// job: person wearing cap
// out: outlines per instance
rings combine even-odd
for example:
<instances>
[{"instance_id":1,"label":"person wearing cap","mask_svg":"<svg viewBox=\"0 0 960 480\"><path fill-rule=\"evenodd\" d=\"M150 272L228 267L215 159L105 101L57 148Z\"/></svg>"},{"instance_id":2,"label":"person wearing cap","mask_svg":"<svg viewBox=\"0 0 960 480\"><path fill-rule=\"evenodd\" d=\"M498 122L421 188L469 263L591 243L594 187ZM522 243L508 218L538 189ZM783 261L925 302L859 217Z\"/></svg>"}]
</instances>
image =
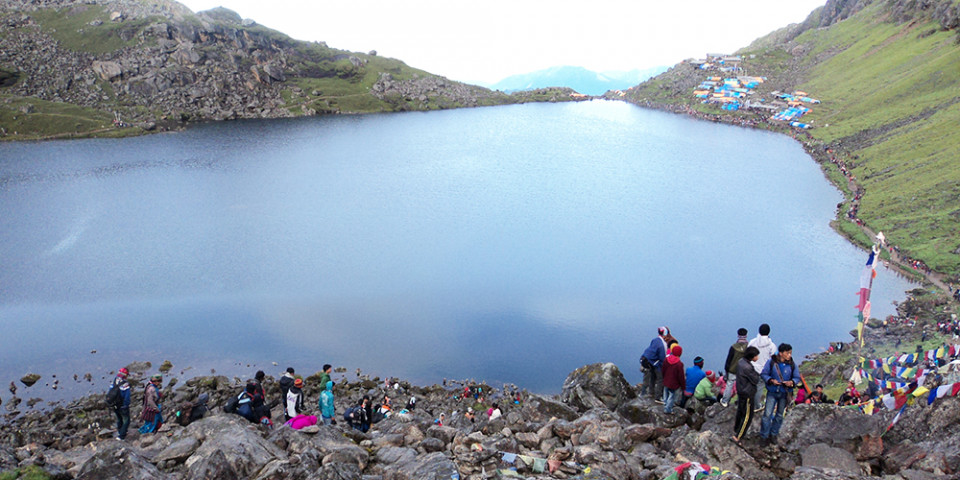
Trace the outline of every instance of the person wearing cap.
<instances>
[{"instance_id":1,"label":"person wearing cap","mask_svg":"<svg viewBox=\"0 0 960 480\"><path fill-rule=\"evenodd\" d=\"M776 441L783 419L783 415L788 399L792 396L793 390L796 386L801 384L799 370L792 359L792 346L783 342L778 348L778 354L771 358L765 365L760 375L767 388L767 400L761 424L760 435L764 442Z\"/></svg>"},{"instance_id":2,"label":"person wearing cap","mask_svg":"<svg viewBox=\"0 0 960 480\"><path fill-rule=\"evenodd\" d=\"M285 421L289 421L293 416L288 414L286 407L286 402L287 394L294 383L295 379L294 375L295 371L293 367L288 367L278 382L281 392L281 396L284 400L283 405Z\"/></svg>"},{"instance_id":3,"label":"person wearing cap","mask_svg":"<svg viewBox=\"0 0 960 480\"><path fill-rule=\"evenodd\" d=\"M161 412L162 408L161 400L162 396L160 389L162 382L162 374L154 374L145 388L143 409L139 418L145 422L138 430L141 434L154 433L162 426L163 420Z\"/></svg>"},{"instance_id":4,"label":"person wearing cap","mask_svg":"<svg viewBox=\"0 0 960 480\"><path fill-rule=\"evenodd\" d=\"M679 402L679 406L685 407L688 400L693 397L695 391L700 381L704 379L706 375L703 369L704 361L703 357L697 356L694 360L694 365L686 369L685 373L686 381L683 395Z\"/></svg>"},{"instance_id":5,"label":"person wearing cap","mask_svg":"<svg viewBox=\"0 0 960 480\"><path fill-rule=\"evenodd\" d=\"M129 373L128 368L120 368L116 376L111 384L111 388L117 388L119 394L116 402L112 406L117 419L117 434L116 439L120 440L124 440L127 434L130 423L130 410L131 394L129 382L127 380Z\"/></svg>"},{"instance_id":6,"label":"person wearing cap","mask_svg":"<svg viewBox=\"0 0 960 480\"><path fill-rule=\"evenodd\" d=\"M682 347L679 345L674 345L671 349L670 353L663 363L663 370L664 404L665 402L664 412L668 414L672 413L674 404L679 401L683 396L683 392L686 382L683 363L680 359L682 352Z\"/></svg>"},{"instance_id":7,"label":"person wearing cap","mask_svg":"<svg viewBox=\"0 0 960 480\"><path fill-rule=\"evenodd\" d=\"M667 346L666 337L670 335L670 331L667 327L663 326L657 329L658 336L651 340L650 344L643 353L640 360L643 377L643 383L641 389L641 396L649 391L650 398L662 403L663 391L663 378L662 369L663 363L666 358Z\"/></svg>"},{"instance_id":8,"label":"person wearing cap","mask_svg":"<svg viewBox=\"0 0 960 480\"><path fill-rule=\"evenodd\" d=\"M823 384L817 384L814 391L805 399L805 403L809 404L814 403L830 403L828 397L823 391Z\"/></svg>"},{"instance_id":9,"label":"person wearing cap","mask_svg":"<svg viewBox=\"0 0 960 480\"><path fill-rule=\"evenodd\" d=\"M302 388L304 384L302 379L296 378L293 384L288 391L285 400L285 407L286 415L291 418L294 418L303 413L304 413L303 404L303 395Z\"/></svg>"},{"instance_id":10,"label":"person wearing cap","mask_svg":"<svg viewBox=\"0 0 960 480\"><path fill-rule=\"evenodd\" d=\"M737 341L730 346L724 366L726 373L726 385L723 391L722 399L720 401L722 406L727 407L732 397L736 380L736 376L737 366L745 351L748 346L748 342L747 338L748 330L742 327L737 330Z\"/></svg>"},{"instance_id":11,"label":"person wearing cap","mask_svg":"<svg viewBox=\"0 0 960 480\"><path fill-rule=\"evenodd\" d=\"M711 405L718 402L718 399L714 392L713 386L719 377L715 372L708 370L705 374L704 378L699 381L695 389L693 396L697 400L706 404Z\"/></svg>"}]
</instances>

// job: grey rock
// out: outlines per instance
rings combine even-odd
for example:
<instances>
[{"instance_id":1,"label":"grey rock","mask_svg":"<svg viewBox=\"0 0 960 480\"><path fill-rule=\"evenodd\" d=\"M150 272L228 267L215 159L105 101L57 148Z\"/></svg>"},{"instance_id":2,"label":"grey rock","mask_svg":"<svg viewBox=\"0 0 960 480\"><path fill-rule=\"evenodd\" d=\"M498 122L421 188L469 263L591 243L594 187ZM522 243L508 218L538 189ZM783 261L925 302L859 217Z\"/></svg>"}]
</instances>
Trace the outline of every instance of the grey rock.
<instances>
[{"instance_id":1,"label":"grey rock","mask_svg":"<svg viewBox=\"0 0 960 480\"><path fill-rule=\"evenodd\" d=\"M801 450L802 464L805 467L816 467L826 469L834 469L853 474L859 474L861 470L853 454L845 450L821 443L808 446Z\"/></svg>"},{"instance_id":2,"label":"grey rock","mask_svg":"<svg viewBox=\"0 0 960 480\"><path fill-rule=\"evenodd\" d=\"M220 452L233 471L240 476L250 476L272 460L286 454L274 444L262 437L257 427L251 424L241 417L234 415L215 415L193 423L187 427L188 432L202 439L202 444L186 461L187 468L191 468L194 464L210 457L216 452ZM219 463L211 466L220 468Z\"/></svg>"},{"instance_id":3,"label":"grey rock","mask_svg":"<svg viewBox=\"0 0 960 480\"><path fill-rule=\"evenodd\" d=\"M107 478L119 478L135 480L165 479L170 477L161 472L134 449L124 444L117 442L115 443L108 443L99 451L83 464L79 471L77 480L97 480Z\"/></svg>"},{"instance_id":4,"label":"grey rock","mask_svg":"<svg viewBox=\"0 0 960 480\"><path fill-rule=\"evenodd\" d=\"M448 480L459 477L459 473L455 464L443 453L439 452L435 452L424 455L418 456L415 460L397 465L395 470L384 472L383 480Z\"/></svg>"},{"instance_id":5,"label":"grey rock","mask_svg":"<svg viewBox=\"0 0 960 480\"><path fill-rule=\"evenodd\" d=\"M388 465L396 463L405 463L415 459L417 455L417 451L411 448L399 447L391 447L387 446L377 451L376 458L380 463Z\"/></svg>"},{"instance_id":6,"label":"grey rock","mask_svg":"<svg viewBox=\"0 0 960 480\"><path fill-rule=\"evenodd\" d=\"M781 447L794 452L799 451L805 446L817 443L823 443L852 452L856 451L864 435L875 435L882 431L890 421L881 415L868 416L854 409L840 409L828 404L810 404L795 406L785 415L778 442Z\"/></svg>"},{"instance_id":7,"label":"grey rock","mask_svg":"<svg viewBox=\"0 0 960 480\"><path fill-rule=\"evenodd\" d=\"M598 363L582 367L569 374L562 387L560 397L562 401L582 411L594 407L592 398L597 399L610 410L615 410L621 405L635 398L636 394L614 363Z\"/></svg>"},{"instance_id":8,"label":"grey rock","mask_svg":"<svg viewBox=\"0 0 960 480\"><path fill-rule=\"evenodd\" d=\"M94 61L91 67L94 73L104 80L109 81L121 76L122 72L122 68L117 62L109 61ZM131 373L138 370L130 369ZM147 369L137 371L141 373Z\"/></svg>"},{"instance_id":9,"label":"grey rock","mask_svg":"<svg viewBox=\"0 0 960 480\"><path fill-rule=\"evenodd\" d=\"M192 436L186 436L174 442L159 452L153 459L154 463L171 460L177 463L182 463L194 453L200 445L200 441Z\"/></svg>"}]
</instances>

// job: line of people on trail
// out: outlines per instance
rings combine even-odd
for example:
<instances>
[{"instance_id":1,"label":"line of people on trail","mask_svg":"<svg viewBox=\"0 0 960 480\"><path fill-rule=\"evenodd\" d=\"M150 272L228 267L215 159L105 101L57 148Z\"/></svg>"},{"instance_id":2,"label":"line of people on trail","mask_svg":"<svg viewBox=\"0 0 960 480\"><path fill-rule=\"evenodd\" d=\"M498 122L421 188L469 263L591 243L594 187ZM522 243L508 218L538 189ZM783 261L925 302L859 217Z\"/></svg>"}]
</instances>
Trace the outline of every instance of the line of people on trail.
<instances>
[{"instance_id":1,"label":"line of people on trail","mask_svg":"<svg viewBox=\"0 0 960 480\"><path fill-rule=\"evenodd\" d=\"M121 367L117 372L106 394L105 398L107 405L111 407L117 419L117 440L125 440L131 423L130 408L132 393L130 384L128 380L129 370L125 367ZM138 430L140 434L156 433L164 425L163 409L162 374L153 374L144 388L143 403L139 419L144 423ZM174 421L183 426L203 417L207 411L208 394L203 393L194 401L185 403L174 414Z\"/></svg>"},{"instance_id":2,"label":"line of people on trail","mask_svg":"<svg viewBox=\"0 0 960 480\"><path fill-rule=\"evenodd\" d=\"M733 395L737 396L737 411L733 441L740 444L755 415L762 411L760 435L763 442L774 441L779 433L787 403L793 399L793 390L802 385L800 373L792 357L792 347L784 342L778 346L769 338L770 326L762 323L756 337L748 342L746 328L737 329L737 340L729 349L724 365L726 376L703 370L704 360L699 356L695 358L692 367L685 369L681 360L683 349L667 327L659 327L656 336L641 355L640 362L644 378L640 396L649 395L655 402L664 404L664 413L673 414L675 404L683 408L691 397L707 405L718 403L727 408ZM810 402L826 400L822 392L822 386L818 386L818 391L811 394Z\"/></svg>"}]
</instances>

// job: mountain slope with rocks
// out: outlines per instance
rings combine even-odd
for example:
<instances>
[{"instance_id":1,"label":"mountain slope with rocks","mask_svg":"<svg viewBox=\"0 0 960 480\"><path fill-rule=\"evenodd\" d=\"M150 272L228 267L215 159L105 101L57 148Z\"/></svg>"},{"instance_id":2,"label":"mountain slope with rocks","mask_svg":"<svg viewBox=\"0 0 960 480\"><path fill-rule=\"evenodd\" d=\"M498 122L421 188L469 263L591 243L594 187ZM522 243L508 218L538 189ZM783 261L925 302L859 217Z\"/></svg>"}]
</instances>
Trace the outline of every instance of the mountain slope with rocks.
<instances>
[{"instance_id":1,"label":"mountain slope with rocks","mask_svg":"<svg viewBox=\"0 0 960 480\"><path fill-rule=\"evenodd\" d=\"M742 59L741 71L703 70L694 62L679 63L666 73L630 89L623 99L637 104L695 115L707 119L785 132L801 140L809 153L822 164L825 174L847 197L836 226L839 231L865 247L874 243L863 226L874 232L883 231L890 245L898 246L896 257L920 273L928 269L944 274L947 284L960 285L960 167L960 135L955 127L960 118L960 4L952 0L829 0L802 23L785 27L736 52ZM695 97L694 92L706 78L745 76L766 78L745 100L750 104L738 110L726 110ZM788 105L774 95L799 91L820 101L800 121L812 128L793 127L770 118Z\"/></svg>"},{"instance_id":2,"label":"mountain slope with rocks","mask_svg":"<svg viewBox=\"0 0 960 480\"><path fill-rule=\"evenodd\" d=\"M560 395L551 397L464 382L462 386L483 396L463 395L461 385L423 387L377 379L335 380L337 424L296 430L284 425L268 427L222 411L221 406L241 389L244 382L223 377L196 377L178 389L164 388L163 406L169 422L156 434L138 434L136 419L126 440L113 440L115 419L99 394L44 412L31 412L0 424L0 472L33 472L46 478L77 479L111 478L144 479L360 479L446 480L454 478L476 480L492 478L656 480L666 478L687 461L725 470L717 479L846 479L885 478L889 480L960 478L960 435L954 429L960 410L960 398L944 398L931 406L919 405L898 426L895 434L880 437L895 412L871 415L830 404L795 406L788 410L777 444L766 445L749 437L742 447L730 440L736 408L698 405L695 400L672 414L663 414L663 406L638 396L615 365L598 363L580 368L568 376ZM365 433L348 427L341 414L364 394L378 400L386 394L399 406L416 396L416 408L408 412L398 411L376 423ZM174 422L173 410L204 393L211 397L209 414L185 427ZM307 413L315 414L319 374L305 379ZM269 376L263 383L268 399L279 398L279 385ZM490 420L484 412L494 402L499 402L504 415ZM135 388L133 415L138 414L143 389ZM469 407L478 412L474 421L464 415ZM273 407L273 419L282 418L281 407ZM146 375L134 372L134 385ZM443 413L447 420L441 425L435 421Z\"/></svg>"},{"instance_id":3,"label":"mountain slope with rocks","mask_svg":"<svg viewBox=\"0 0 960 480\"><path fill-rule=\"evenodd\" d=\"M410 67L398 60L380 57L373 51L364 54L334 49L321 42L297 41L221 7L195 14L174 0L5 0L0 6L0 139L48 138L60 135L125 135L147 130L172 128L189 121L205 121L244 118L271 118L338 113L355 113L442 109L536 101L571 100L568 90L556 89L513 96L457 82Z\"/></svg>"}]
</instances>

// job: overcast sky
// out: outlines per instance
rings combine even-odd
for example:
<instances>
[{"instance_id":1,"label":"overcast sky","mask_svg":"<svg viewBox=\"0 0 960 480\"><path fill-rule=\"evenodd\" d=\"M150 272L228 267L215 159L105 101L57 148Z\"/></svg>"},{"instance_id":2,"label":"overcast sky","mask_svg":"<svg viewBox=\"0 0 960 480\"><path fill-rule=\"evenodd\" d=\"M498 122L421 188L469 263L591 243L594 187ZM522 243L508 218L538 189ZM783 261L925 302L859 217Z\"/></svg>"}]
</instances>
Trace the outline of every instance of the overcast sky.
<instances>
[{"instance_id":1,"label":"overcast sky","mask_svg":"<svg viewBox=\"0 0 960 480\"><path fill-rule=\"evenodd\" d=\"M752 40L791 23L798 23L826 0L741 0L733 3L701 0L553 0L549 1L511 0L460 1L452 0L361 0L180 0L195 12L222 6L297 39L325 41L330 47L359 52L377 51L379 55L400 59L409 65L456 80L475 83L493 83L512 74L526 73L554 66L581 66L596 71L627 70L674 64L688 57L701 57L707 52L727 53L749 44Z\"/></svg>"}]
</instances>

